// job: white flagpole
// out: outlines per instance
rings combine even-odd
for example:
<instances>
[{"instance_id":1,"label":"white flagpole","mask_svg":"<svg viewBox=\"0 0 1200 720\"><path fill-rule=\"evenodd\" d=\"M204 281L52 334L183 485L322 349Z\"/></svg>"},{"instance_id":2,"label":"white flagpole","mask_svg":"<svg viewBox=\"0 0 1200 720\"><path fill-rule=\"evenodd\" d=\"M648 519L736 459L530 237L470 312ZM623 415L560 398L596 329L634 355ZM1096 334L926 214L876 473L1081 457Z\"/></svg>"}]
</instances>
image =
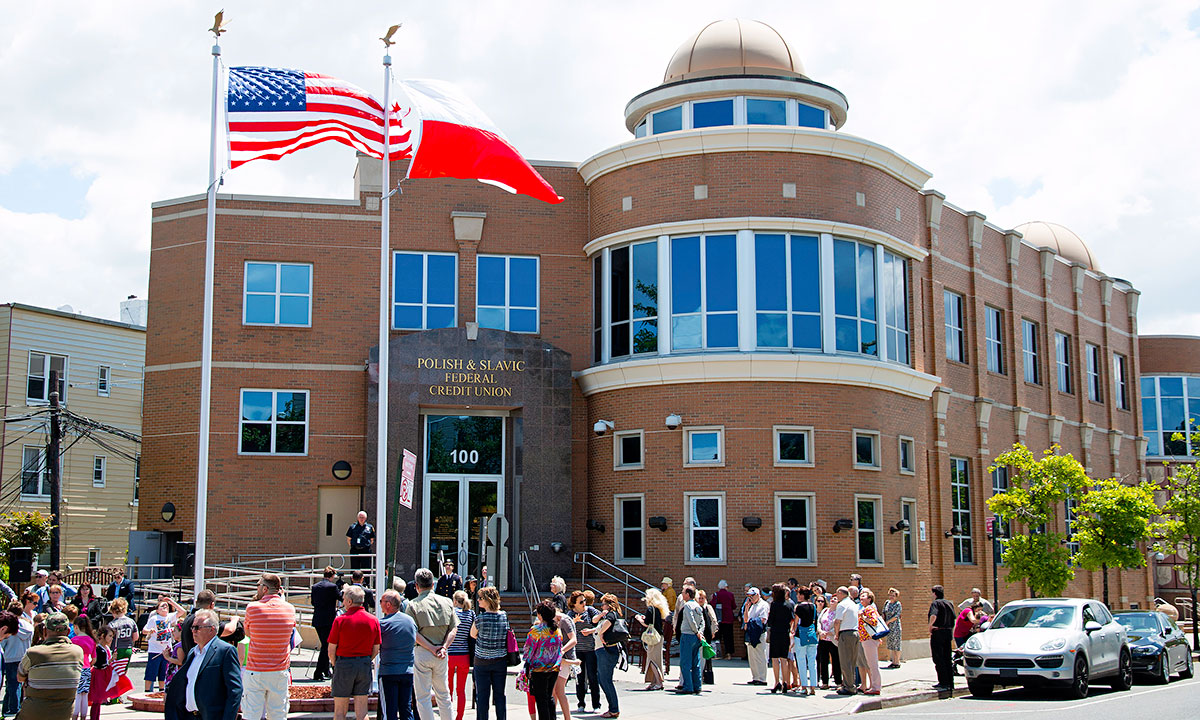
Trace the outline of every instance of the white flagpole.
<instances>
[{"instance_id":1,"label":"white flagpole","mask_svg":"<svg viewBox=\"0 0 1200 720\"><path fill-rule=\"evenodd\" d=\"M380 597L390 585L385 566L386 551L388 539L387 496L387 442L389 391L389 310L390 244L389 221L390 189L390 76L391 58L386 43L383 61L384 91L383 95L384 115L381 197L381 233L379 322L378 391L376 501L376 597ZM382 604L376 602L377 616L383 617Z\"/></svg>"},{"instance_id":2,"label":"white flagpole","mask_svg":"<svg viewBox=\"0 0 1200 720\"><path fill-rule=\"evenodd\" d=\"M221 51L219 43L220 19L219 14L213 30L215 40L212 49L213 62L209 178L207 194L207 208L201 368L197 478L196 526L194 564L194 595L204 589L204 580L208 492L208 479L211 391L215 243L215 217L218 176L217 164L219 71Z\"/></svg>"}]
</instances>

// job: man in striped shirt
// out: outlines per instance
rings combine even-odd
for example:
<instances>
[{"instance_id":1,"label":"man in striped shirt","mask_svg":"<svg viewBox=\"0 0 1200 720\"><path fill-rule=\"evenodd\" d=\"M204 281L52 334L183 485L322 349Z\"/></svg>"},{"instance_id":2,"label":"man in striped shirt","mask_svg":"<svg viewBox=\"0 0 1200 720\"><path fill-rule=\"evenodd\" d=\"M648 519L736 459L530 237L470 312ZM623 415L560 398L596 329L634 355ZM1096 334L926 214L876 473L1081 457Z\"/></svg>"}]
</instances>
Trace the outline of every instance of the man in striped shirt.
<instances>
[{"instance_id":1,"label":"man in striped shirt","mask_svg":"<svg viewBox=\"0 0 1200 720\"><path fill-rule=\"evenodd\" d=\"M295 608L280 596L281 582L279 576L271 573L263 573L258 584L256 599L247 606L244 624L245 632L249 640L248 658L243 673L243 686L242 713L244 717L259 719L265 716L267 720L285 720L289 706L288 694L291 640L297 622Z\"/></svg>"}]
</instances>

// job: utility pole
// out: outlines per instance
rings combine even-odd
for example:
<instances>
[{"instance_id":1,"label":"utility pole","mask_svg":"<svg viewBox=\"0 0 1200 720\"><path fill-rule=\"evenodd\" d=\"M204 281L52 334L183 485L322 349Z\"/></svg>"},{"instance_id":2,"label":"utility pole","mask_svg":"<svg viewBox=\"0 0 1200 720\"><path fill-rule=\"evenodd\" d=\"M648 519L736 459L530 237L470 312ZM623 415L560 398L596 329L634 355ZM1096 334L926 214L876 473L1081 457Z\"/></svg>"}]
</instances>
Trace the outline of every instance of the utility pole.
<instances>
[{"instance_id":1,"label":"utility pole","mask_svg":"<svg viewBox=\"0 0 1200 720\"><path fill-rule=\"evenodd\" d=\"M59 372L51 370L49 374L50 434L46 460L49 478L52 522L51 547L51 567L56 570L60 568L61 484L60 461L60 417Z\"/></svg>"}]
</instances>

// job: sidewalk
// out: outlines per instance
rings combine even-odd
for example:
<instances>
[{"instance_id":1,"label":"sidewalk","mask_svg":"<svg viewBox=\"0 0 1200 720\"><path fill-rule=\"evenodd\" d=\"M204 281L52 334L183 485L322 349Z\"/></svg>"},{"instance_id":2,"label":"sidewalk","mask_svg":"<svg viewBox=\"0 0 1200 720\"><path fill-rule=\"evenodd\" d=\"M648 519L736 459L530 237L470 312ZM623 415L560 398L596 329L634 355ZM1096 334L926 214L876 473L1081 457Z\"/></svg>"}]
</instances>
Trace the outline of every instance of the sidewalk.
<instances>
[{"instance_id":1,"label":"sidewalk","mask_svg":"<svg viewBox=\"0 0 1200 720\"><path fill-rule=\"evenodd\" d=\"M861 705L867 709L935 699L938 694L930 689L936 678L930 658L920 658L903 664L899 670L881 670L883 689L881 696L839 696L833 690L821 691L811 697L771 694L770 687L745 685L751 678L746 661L714 661L715 685L705 687L703 694L698 696L677 695L669 691L645 692L640 673L634 665L624 673L618 671L616 677L622 718L659 718L686 713L690 720L728 720L739 717L753 717L757 720L779 720L855 712ZM525 720L528 716L524 695L517 692L511 678L506 693L509 717L515 720ZM314 652L300 650L293 660L293 673L297 684L308 684ZM159 716L116 706L105 708L101 717L124 720L143 720ZM568 694L572 704L572 716L589 720L599 717L597 713L575 713L574 680L568 684ZM678 666L673 662L666 687L673 688L679 680ZM131 668L131 678L136 688L141 689L142 667ZM329 714L297 714L288 716L298 718L329 718ZM965 691L965 681L959 677L958 691ZM469 705L465 717L472 718L474 714ZM607 709L601 694L602 712Z\"/></svg>"}]
</instances>

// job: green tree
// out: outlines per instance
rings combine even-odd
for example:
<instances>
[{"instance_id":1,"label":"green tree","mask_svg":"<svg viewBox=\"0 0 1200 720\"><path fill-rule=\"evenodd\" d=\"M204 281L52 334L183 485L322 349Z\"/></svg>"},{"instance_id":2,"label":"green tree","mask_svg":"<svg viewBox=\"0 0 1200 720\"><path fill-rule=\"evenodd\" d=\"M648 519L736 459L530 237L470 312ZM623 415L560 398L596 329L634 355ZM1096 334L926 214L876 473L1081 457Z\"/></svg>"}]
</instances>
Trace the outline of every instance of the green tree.
<instances>
[{"instance_id":1,"label":"green tree","mask_svg":"<svg viewBox=\"0 0 1200 720\"><path fill-rule=\"evenodd\" d=\"M34 558L48 549L50 543L54 517L37 512L13 511L0 515L0 554L7 558L11 549L15 547L30 547Z\"/></svg>"},{"instance_id":2,"label":"green tree","mask_svg":"<svg viewBox=\"0 0 1200 720\"><path fill-rule=\"evenodd\" d=\"M1109 601L1108 568L1129 569L1145 567L1146 558L1140 544L1151 538L1151 519L1161 512L1154 500L1154 485L1145 481L1137 485L1127 485L1115 479L1101 481L1094 489L1085 493L1078 505L1072 540L1080 547L1073 558L1075 565L1088 570L1101 570L1103 574L1103 600L1107 605Z\"/></svg>"},{"instance_id":3,"label":"green tree","mask_svg":"<svg viewBox=\"0 0 1200 720\"><path fill-rule=\"evenodd\" d=\"M1059 445L1051 446L1039 459L1025 446L1018 443L1012 449L998 456L989 471L1003 465L1011 468L1009 488L987 500L990 511L1011 524L1018 523L1026 528L1026 533L1014 534L1006 543L1002 558L1007 569L1006 582L1026 581L1033 596L1052 596L1061 594L1075 574L1070 562L1070 554L1064 544L1067 538L1061 533L1044 532L1058 505L1069 499L1078 499L1091 483L1082 465L1069 454L1059 455Z\"/></svg>"},{"instance_id":4,"label":"green tree","mask_svg":"<svg viewBox=\"0 0 1200 720\"><path fill-rule=\"evenodd\" d=\"M1157 539L1155 547L1157 551L1176 558L1172 568L1185 579L1189 588L1193 608L1197 607L1197 588L1200 583L1200 467L1194 464L1176 465L1173 473L1169 473L1166 483L1167 499L1161 509L1163 520L1153 526L1152 532ZM1193 647L1200 647L1200 623L1193 622Z\"/></svg>"}]
</instances>

